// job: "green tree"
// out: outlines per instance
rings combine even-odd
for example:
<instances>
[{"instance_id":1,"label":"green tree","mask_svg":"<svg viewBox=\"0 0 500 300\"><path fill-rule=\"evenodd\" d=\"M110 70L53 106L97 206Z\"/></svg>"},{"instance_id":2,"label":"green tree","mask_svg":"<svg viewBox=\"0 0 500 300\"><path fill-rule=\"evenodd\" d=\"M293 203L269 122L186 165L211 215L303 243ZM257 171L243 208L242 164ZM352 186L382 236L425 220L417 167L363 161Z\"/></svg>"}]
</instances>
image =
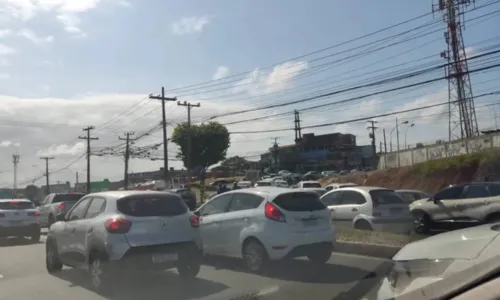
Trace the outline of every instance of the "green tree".
<instances>
[{"instance_id":1,"label":"green tree","mask_svg":"<svg viewBox=\"0 0 500 300\"><path fill-rule=\"evenodd\" d=\"M24 193L26 197L27 198L31 201L35 201L34 200L38 192L38 187L34 185L31 184L31 185L26 186L24 190Z\"/></svg>"},{"instance_id":2,"label":"green tree","mask_svg":"<svg viewBox=\"0 0 500 300\"><path fill-rule=\"evenodd\" d=\"M192 147L191 154L191 160L192 168L199 167L206 169L210 166L224 160L226 157L227 150L230 145L230 136L226 127L217 122L209 122L198 125L191 125L191 143ZM179 158L184 162L184 166L187 166L187 160L188 128L187 123L180 123L174 130L172 137L172 141L179 146L180 150L177 156Z\"/></svg>"}]
</instances>

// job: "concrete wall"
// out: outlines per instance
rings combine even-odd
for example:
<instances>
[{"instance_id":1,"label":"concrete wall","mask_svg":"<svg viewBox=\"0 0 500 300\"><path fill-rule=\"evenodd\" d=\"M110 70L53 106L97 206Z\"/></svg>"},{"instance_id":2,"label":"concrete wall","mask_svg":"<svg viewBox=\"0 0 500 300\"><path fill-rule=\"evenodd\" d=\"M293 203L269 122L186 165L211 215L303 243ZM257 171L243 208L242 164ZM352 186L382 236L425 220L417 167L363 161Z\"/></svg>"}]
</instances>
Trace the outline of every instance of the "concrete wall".
<instances>
[{"instance_id":1,"label":"concrete wall","mask_svg":"<svg viewBox=\"0 0 500 300\"><path fill-rule=\"evenodd\" d=\"M462 140L439 144L430 145L420 148L416 148L383 154L379 160L378 169L391 168L401 166L408 166L424 162L430 160L443 158L476 152L487 149L494 148L500 148L500 134L493 134L489 135L485 135L466 140Z\"/></svg>"}]
</instances>

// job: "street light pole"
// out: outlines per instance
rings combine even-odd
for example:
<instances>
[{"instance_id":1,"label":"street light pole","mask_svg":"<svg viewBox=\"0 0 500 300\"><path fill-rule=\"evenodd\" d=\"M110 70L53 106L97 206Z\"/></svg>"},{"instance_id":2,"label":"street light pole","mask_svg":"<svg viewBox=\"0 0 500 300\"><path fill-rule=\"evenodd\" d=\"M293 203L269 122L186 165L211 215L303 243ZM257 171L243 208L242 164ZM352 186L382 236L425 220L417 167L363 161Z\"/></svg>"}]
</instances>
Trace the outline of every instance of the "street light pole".
<instances>
[{"instance_id":1,"label":"street light pole","mask_svg":"<svg viewBox=\"0 0 500 300\"><path fill-rule=\"evenodd\" d=\"M409 129L410 128L415 126L415 124L413 123L407 127L405 131L405 149L408 149L407 144L407 133Z\"/></svg>"}]
</instances>

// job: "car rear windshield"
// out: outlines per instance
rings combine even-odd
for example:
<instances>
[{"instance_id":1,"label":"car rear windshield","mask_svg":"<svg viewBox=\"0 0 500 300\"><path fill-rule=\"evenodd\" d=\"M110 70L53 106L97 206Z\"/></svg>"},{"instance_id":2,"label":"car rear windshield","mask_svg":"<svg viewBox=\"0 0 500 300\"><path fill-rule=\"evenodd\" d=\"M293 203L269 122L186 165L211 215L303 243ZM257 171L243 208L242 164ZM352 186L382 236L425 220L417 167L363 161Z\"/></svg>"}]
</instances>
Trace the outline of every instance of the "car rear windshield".
<instances>
[{"instance_id":1,"label":"car rear windshield","mask_svg":"<svg viewBox=\"0 0 500 300\"><path fill-rule=\"evenodd\" d=\"M288 211L313 211L326 209L326 207L319 199L319 195L315 193L307 193L296 192L292 193L283 194L275 198L273 202L277 204L280 207Z\"/></svg>"},{"instance_id":2,"label":"car rear windshield","mask_svg":"<svg viewBox=\"0 0 500 300\"><path fill-rule=\"evenodd\" d=\"M52 203L69 202L76 202L82 198L85 194L81 193L78 193L74 194L57 194L55 195L53 200Z\"/></svg>"},{"instance_id":3,"label":"car rear windshield","mask_svg":"<svg viewBox=\"0 0 500 300\"><path fill-rule=\"evenodd\" d=\"M306 188L321 188L321 185L318 183L303 183L303 187Z\"/></svg>"},{"instance_id":4,"label":"car rear windshield","mask_svg":"<svg viewBox=\"0 0 500 300\"><path fill-rule=\"evenodd\" d=\"M271 186L271 182L257 182L257 185L260 186Z\"/></svg>"},{"instance_id":5,"label":"car rear windshield","mask_svg":"<svg viewBox=\"0 0 500 300\"><path fill-rule=\"evenodd\" d=\"M16 201L12 201L10 202L0 202L0 210L16 210L29 209L34 208L34 207L33 203L25 201L18 202Z\"/></svg>"},{"instance_id":6,"label":"car rear windshield","mask_svg":"<svg viewBox=\"0 0 500 300\"><path fill-rule=\"evenodd\" d=\"M383 205L402 204L407 204L403 198L399 194L394 191L390 190L372 190L368 193L370 193L372 200L375 205Z\"/></svg>"},{"instance_id":7,"label":"car rear windshield","mask_svg":"<svg viewBox=\"0 0 500 300\"><path fill-rule=\"evenodd\" d=\"M117 202L117 207L118 211L126 215L137 217L164 216L175 216L185 214L188 209L181 197L174 195L142 195L138 196L132 196L122 199Z\"/></svg>"}]
</instances>

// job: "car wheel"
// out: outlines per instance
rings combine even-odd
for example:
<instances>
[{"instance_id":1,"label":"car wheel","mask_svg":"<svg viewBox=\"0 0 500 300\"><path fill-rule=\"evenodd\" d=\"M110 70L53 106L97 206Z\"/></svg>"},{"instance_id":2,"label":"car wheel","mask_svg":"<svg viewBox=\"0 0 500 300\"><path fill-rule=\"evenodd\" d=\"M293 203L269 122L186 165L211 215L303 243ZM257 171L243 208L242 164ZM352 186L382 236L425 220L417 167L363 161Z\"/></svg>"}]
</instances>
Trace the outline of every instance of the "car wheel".
<instances>
[{"instance_id":1,"label":"car wheel","mask_svg":"<svg viewBox=\"0 0 500 300\"><path fill-rule=\"evenodd\" d=\"M179 259L177 267L177 270L181 278L188 280L194 279L198 274L200 270L202 262L203 256L201 251L197 247L193 246L194 247L189 247L179 252Z\"/></svg>"},{"instance_id":2,"label":"car wheel","mask_svg":"<svg viewBox=\"0 0 500 300\"><path fill-rule=\"evenodd\" d=\"M416 211L418 212L413 213L414 227L415 232L419 234L427 234L430 230L430 225L431 221L429 216L424 212Z\"/></svg>"},{"instance_id":3,"label":"car wheel","mask_svg":"<svg viewBox=\"0 0 500 300\"><path fill-rule=\"evenodd\" d=\"M54 241L50 240L48 240L46 244L46 268L49 273L53 273L61 271L63 267L63 265L60 260L58 250L56 245Z\"/></svg>"},{"instance_id":4,"label":"car wheel","mask_svg":"<svg viewBox=\"0 0 500 300\"><path fill-rule=\"evenodd\" d=\"M332 252L331 249L322 249L320 250L307 256L309 260L313 263L318 264L323 264L327 262L331 257L332 256Z\"/></svg>"},{"instance_id":5,"label":"car wheel","mask_svg":"<svg viewBox=\"0 0 500 300\"><path fill-rule=\"evenodd\" d=\"M55 223L55 220L53 216L51 214L48 219L47 227L50 228L53 223Z\"/></svg>"},{"instance_id":6,"label":"car wheel","mask_svg":"<svg viewBox=\"0 0 500 300\"><path fill-rule=\"evenodd\" d=\"M41 233L39 229L37 232L33 232L30 236L30 238L33 243L38 243L40 241Z\"/></svg>"},{"instance_id":7,"label":"car wheel","mask_svg":"<svg viewBox=\"0 0 500 300\"><path fill-rule=\"evenodd\" d=\"M370 224L370 223L366 222L368 221L363 220L359 220L361 221L357 221L354 226L355 229L367 231L373 231L373 229Z\"/></svg>"},{"instance_id":8,"label":"car wheel","mask_svg":"<svg viewBox=\"0 0 500 300\"><path fill-rule=\"evenodd\" d=\"M243 246L243 258L246 265L249 270L256 273L259 273L263 271L269 259L266 251L262 244L256 240L252 239L245 242Z\"/></svg>"},{"instance_id":9,"label":"car wheel","mask_svg":"<svg viewBox=\"0 0 500 300\"><path fill-rule=\"evenodd\" d=\"M97 252L93 252L90 257L88 270L90 277L91 284L94 290L101 293L107 293L111 292L111 282L109 274L108 261L107 257L103 254Z\"/></svg>"}]
</instances>

